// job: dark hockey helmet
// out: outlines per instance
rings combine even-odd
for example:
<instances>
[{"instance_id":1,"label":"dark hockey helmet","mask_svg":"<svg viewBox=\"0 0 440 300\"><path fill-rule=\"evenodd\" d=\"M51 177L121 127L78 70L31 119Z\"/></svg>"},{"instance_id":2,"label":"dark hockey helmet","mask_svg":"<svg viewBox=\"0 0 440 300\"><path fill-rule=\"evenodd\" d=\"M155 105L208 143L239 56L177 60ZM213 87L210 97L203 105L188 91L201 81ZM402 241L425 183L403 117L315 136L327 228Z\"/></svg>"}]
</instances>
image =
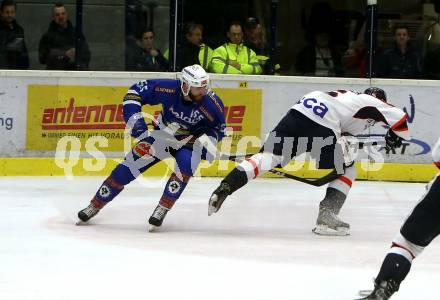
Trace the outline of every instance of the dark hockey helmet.
<instances>
[{"instance_id":1,"label":"dark hockey helmet","mask_svg":"<svg viewBox=\"0 0 440 300\"><path fill-rule=\"evenodd\" d=\"M387 102L387 99L385 91L377 87L369 87L371 88L367 88L364 92L364 94L367 94L372 96L382 101Z\"/></svg>"}]
</instances>

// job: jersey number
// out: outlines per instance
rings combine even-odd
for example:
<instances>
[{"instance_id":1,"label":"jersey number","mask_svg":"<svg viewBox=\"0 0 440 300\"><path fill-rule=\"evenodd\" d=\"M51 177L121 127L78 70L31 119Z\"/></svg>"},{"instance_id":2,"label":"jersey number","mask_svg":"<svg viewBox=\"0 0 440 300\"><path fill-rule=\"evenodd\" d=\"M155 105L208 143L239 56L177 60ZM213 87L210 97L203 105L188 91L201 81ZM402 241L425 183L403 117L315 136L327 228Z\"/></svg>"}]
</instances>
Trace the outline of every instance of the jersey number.
<instances>
[{"instance_id":1,"label":"jersey number","mask_svg":"<svg viewBox=\"0 0 440 300\"><path fill-rule=\"evenodd\" d=\"M324 104L320 102L313 98L305 98L307 99L302 99L297 103L302 103L304 106L305 107L312 110L314 114L322 118L323 118L328 111L328 107Z\"/></svg>"}]
</instances>

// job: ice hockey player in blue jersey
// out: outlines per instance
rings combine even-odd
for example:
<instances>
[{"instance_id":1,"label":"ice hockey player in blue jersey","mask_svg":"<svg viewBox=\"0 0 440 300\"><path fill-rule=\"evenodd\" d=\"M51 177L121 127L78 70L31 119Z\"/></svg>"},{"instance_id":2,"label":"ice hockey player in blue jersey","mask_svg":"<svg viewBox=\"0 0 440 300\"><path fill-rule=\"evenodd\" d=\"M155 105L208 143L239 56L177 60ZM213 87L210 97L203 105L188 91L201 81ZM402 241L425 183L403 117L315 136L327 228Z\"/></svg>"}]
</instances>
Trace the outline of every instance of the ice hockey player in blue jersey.
<instances>
[{"instance_id":1,"label":"ice hockey player in blue jersey","mask_svg":"<svg viewBox=\"0 0 440 300\"><path fill-rule=\"evenodd\" d=\"M87 207L77 213L79 218L82 222L87 222L122 191L124 187L149 168L165 158L174 157L176 162L174 171L167 183L158 205L149 219L150 231L162 225L165 216L182 194L189 180L194 174L201 159L211 160L215 157L216 145L223 137L225 128L224 106L220 98L209 89L209 76L201 66L193 65L183 68L179 80L161 79L140 81L128 90L123 100L123 114L125 122L131 130L131 136L139 141L126 156L124 161L117 166L108 178L104 181ZM162 111L154 122L154 129L149 131L141 110L142 105L157 105L162 104Z\"/></svg>"}]
</instances>

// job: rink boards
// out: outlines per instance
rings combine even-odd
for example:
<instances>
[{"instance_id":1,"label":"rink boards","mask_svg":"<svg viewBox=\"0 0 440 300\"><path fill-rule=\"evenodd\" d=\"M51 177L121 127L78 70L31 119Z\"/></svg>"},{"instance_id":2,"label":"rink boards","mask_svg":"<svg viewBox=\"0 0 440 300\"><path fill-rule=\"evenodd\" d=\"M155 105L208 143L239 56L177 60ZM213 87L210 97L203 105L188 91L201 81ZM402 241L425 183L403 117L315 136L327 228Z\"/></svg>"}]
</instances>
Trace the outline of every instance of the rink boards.
<instances>
[{"instance_id":1,"label":"rink boards","mask_svg":"<svg viewBox=\"0 0 440 300\"><path fill-rule=\"evenodd\" d=\"M107 176L121 160L113 158L93 160L89 158L79 158L70 165L58 162L53 158L48 158L22 157L16 158L11 157L7 158L0 158L0 176L65 176L69 177L78 176ZM360 162L356 162L358 180L408 181L415 182L426 182L431 180L438 170L433 164L413 164L385 163L379 171L371 170L362 166ZM224 162L216 161L208 166L203 166L196 171L196 176L225 176L234 166L234 162L227 162L227 169L223 166L219 170L219 164L224 164ZM295 175L310 178L318 178L323 176L329 171L325 170L315 170L306 162L303 167L293 172ZM159 163L147 171L143 176L169 176L171 173L170 165L172 161L167 163ZM276 177L278 176L268 173L263 177ZM91 169L85 166L92 165Z\"/></svg>"},{"instance_id":2,"label":"rink boards","mask_svg":"<svg viewBox=\"0 0 440 300\"><path fill-rule=\"evenodd\" d=\"M44 71L1 71L0 91L0 175L66 175L66 165L73 175L106 175L130 148L130 143L124 139L124 123L121 117L121 99L129 86L140 80L156 78L176 78L176 73L81 72ZM313 90L328 90L343 89L362 90L371 85L384 88L391 103L407 111L412 140L396 153L387 153L381 149L385 163L379 170L373 171L365 154L360 153L358 165L358 179L413 181L427 181L437 172L431 161L431 147L438 138L440 108L438 96L439 81L395 80L378 80L331 78L212 75L212 87L225 103L227 124L231 133L224 143L233 146L223 148L232 153L255 152L264 136L302 95ZM220 171L217 162L210 167L202 166L199 174L203 176L222 176L234 165L221 162ZM311 178L318 177L323 173L310 170L307 164L295 172ZM367 135L373 135L375 139L382 139L386 129L376 125ZM166 173L170 166L163 164L145 174L156 176ZM151 116L156 116L161 107L151 107L144 111ZM60 151L66 155L65 161L53 158ZM59 141L64 138L64 143L61 148Z\"/></svg>"}]
</instances>

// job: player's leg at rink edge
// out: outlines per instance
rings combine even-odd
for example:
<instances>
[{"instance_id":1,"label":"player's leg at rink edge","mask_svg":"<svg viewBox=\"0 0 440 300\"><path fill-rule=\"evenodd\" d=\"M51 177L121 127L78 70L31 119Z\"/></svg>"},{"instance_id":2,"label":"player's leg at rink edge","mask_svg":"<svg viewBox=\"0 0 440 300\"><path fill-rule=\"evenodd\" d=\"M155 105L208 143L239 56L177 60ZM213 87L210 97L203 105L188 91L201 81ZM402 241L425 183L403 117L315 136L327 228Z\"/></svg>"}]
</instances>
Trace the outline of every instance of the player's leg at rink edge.
<instances>
[{"instance_id":1,"label":"player's leg at rink edge","mask_svg":"<svg viewBox=\"0 0 440 300\"><path fill-rule=\"evenodd\" d=\"M166 216L183 192L201 160L197 156L197 154L186 148L182 148L177 150L175 154L176 163L175 170L165 186L163 194L159 202L149 220L149 231L152 232L161 226Z\"/></svg>"},{"instance_id":2,"label":"player's leg at rink edge","mask_svg":"<svg viewBox=\"0 0 440 300\"><path fill-rule=\"evenodd\" d=\"M343 150L340 143L336 142L322 147L322 148L317 161L318 169L336 169L340 175L340 176L331 182L328 185L324 199L320 202L318 216L316 222L316 226L312 231L316 234L320 235L341 236L345 236L350 234L350 228L349 224L341 220L338 216L356 177L356 169L352 158L347 157ZM312 148L312 157L314 152Z\"/></svg>"},{"instance_id":3,"label":"player's leg at rink edge","mask_svg":"<svg viewBox=\"0 0 440 300\"><path fill-rule=\"evenodd\" d=\"M391 247L383 261L379 272L374 281L374 289L369 295L362 299L368 300L389 299L394 293L398 291L401 283L406 277L410 270L413 261L440 233L440 176L437 175L427 186L428 190L421 200L416 206L404 223L400 230L399 234L393 239Z\"/></svg>"},{"instance_id":4,"label":"player's leg at rink edge","mask_svg":"<svg viewBox=\"0 0 440 300\"><path fill-rule=\"evenodd\" d=\"M324 199L320 203L318 216L316 222L316 226L313 230L314 233L321 235L331 235L344 236L350 234L350 225L339 218L338 216L350 190L353 182L356 176L356 169L353 164L352 166L346 168L345 173L333 181L329 183Z\"/></svg>"},{"instance_id":5,"label":"player's leg at rink edge","mask_svg":"<svg viewBox=\"0 0 440 300\"><path fill-rule=\"evenodd\" d=\"M155 154L150 142L145 141L141 141L133 147L131 152L127 154L124 161L117 165L108 178L104 180L87 207L78 212L78 218L81 220L76 224L78 225L88 221L98 213L101 209L115 198L124 188L124 186L130 183L149 168L161 160L154 156Z\"/></svg>"}]
</instances>

